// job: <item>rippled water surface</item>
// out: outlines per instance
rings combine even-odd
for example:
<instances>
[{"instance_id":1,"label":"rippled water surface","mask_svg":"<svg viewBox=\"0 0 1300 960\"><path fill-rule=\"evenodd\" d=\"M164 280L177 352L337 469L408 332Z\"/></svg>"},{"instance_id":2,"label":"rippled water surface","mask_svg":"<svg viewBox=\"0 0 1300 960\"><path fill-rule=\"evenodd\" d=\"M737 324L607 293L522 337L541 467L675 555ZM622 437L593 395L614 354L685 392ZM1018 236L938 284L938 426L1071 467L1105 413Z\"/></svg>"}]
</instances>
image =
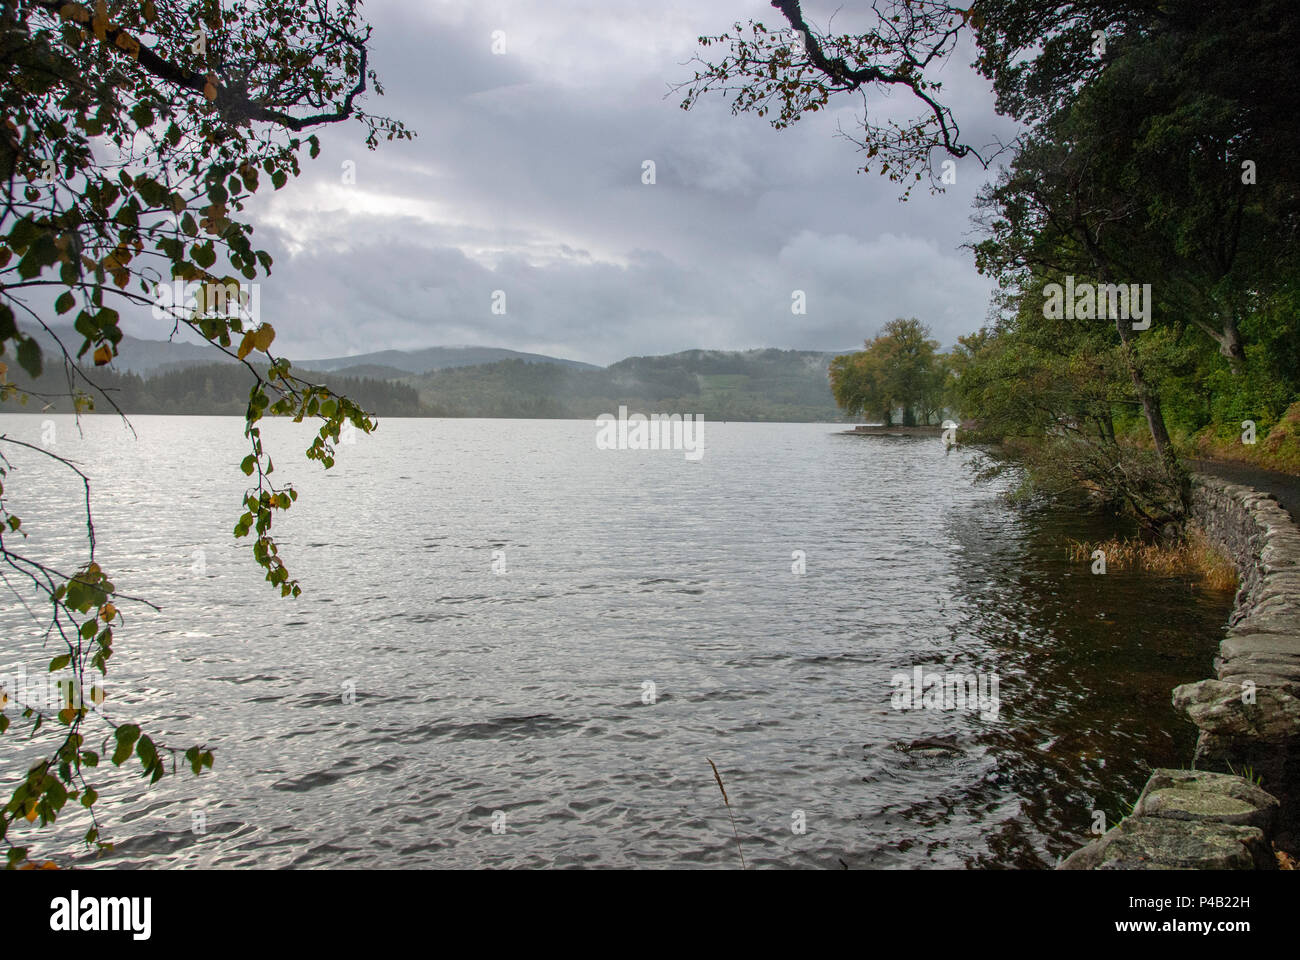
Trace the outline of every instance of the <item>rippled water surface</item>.
<instances>
[{"instance_id":1,"label":"rippled water surface","mask_svg":"<svg viewBox=\"0 0 1300 960\"><path fill-rule=\"evenodd\" d=\"M1085 839L1096 809L1114 821L1138 793L1148 766L1188 763L1194 732L1168 705L1173 685L1206 676L1232 597L1206 593L1177 579L1090 570L1065 558L1065 540L1109 534L1077 517L1011 510L936 439L844 437L836 425L708 423L700 463L673 452L597 451L592 422L393 420L347 447L330 473L300 458L309 433L281 422L265 429L281 477L303 494L279 526L283 555L305 590L298 600L279 599L231 533L244 487L242 421L230 418L136 417L134 438L114 417L83 418L3 415L0 432L37 444L52 420L56 453L79 462L94 479L98 557L120 589L158 602L161 614L127 605L108 684L110 715L142 722L168 744L207 743L217 755L211 774L168 778L151 788L109 777L99 807L114 853L94 862L75 843L88 824L76 816L37 849L107 866L737 866L736 841L707 759L723 775L747 862L764 867L1045 867ZM77 506L81 485L35 454L11 450L6 502L32 532L23 549L69 566L81 561L84 530L60 514ZM891 708L890 676L917 666L999 677L999 715ZM56 651L21 602L5 594L0 670L40 670ZM0 742L6 797L26 765L12 729ZM806 573L791 571L797 550L806 552Z\"/></svg>"}]
</instances>

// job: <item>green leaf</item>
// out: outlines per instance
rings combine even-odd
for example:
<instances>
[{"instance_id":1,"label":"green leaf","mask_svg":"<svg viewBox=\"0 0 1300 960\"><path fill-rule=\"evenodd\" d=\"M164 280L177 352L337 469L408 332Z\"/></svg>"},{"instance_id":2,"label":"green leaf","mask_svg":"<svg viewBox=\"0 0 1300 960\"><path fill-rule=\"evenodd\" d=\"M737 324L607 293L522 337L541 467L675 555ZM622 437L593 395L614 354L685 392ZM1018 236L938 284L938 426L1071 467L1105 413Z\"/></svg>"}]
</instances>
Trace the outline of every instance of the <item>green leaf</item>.
<instances>
[{"instance_id":1,"label":"green leaf","mask_svg":"<svg viewBox=\"0 0 1300 960\"><path fill-rule=\"evenodd\" d=\"M65 291L56 300L55 305L56 313L63 314L71 310L75 305L75 298L70 291Z\"/></svg>"},{"instance_id":2,"label":"green leaf","mask_svg":"<svg viewBox=\"0 0 1300 960\"><path fill-rule=\"evenodd\" d=\"M115 735L117 744L112 760L114 765L119 766L127 760L133 753L136 741L140 735L140 727L135 724L125 724L116 729Z\"/></svg>"},{"instance_id":3,"label":"green leaf","mask_svg":"<svg viewBox=\"0 0 1300 960\"><path fill-rule=\"evenodd\" d=\"M49 666L49 672L53 673L65 668L71 663L71 654L64 654L51 659Z\"/></svg>"},{"instance_id":4,"label":"green leaf","mask_svg":"<svg viewBox=\"0 0 1300 960\"><path fill-rule=\"evenodd\" d=\"M19 364L25 372L34 379L40 376L42 369L42 352L35 339L29 337L19 342L17 356Z\"/></svg>"},{"instance_id":5,"label":"green leaf","mask_svg":"<svg viewBox=\"0 0 1300 960\"><path fill-rule=\"evenodd\" d=\"M196 244L192 247L191 252L194 262L204 269L212 266L216 260L216 254L210 242L202 245Z\"/></svg>"}]
</instances>

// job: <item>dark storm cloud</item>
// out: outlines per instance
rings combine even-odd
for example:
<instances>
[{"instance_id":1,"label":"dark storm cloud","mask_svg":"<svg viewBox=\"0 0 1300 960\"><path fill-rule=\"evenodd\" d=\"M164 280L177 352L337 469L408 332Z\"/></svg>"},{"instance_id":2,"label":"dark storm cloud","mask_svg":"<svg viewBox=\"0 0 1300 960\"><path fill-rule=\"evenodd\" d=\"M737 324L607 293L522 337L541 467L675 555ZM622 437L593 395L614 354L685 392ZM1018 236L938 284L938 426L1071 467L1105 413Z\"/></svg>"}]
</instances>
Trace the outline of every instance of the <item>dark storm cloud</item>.
<instances>
[{"instance_id":1,"label":"dark storm cloud","mask_svg":"<svg viewBox=\"0 0 1300 960\"><path fill-rule=\"evenodd\" d=\"M841 349L854 346L896 315L919 316L946 345L984 320L989 288L960 246L969 230L970 201L984 174L973 160L959 163L959 185L938 198L921 191L899 204L896 186L874 175L857 175L858 153L836 130L854 128L859 103L851 98L780 133L755 117L732 117L722 100L683 113L667 84L687 78L697 34L725 31L735 19L776 17L766 2L551 3L370 3L374 56L387 96L369 98L367 109L399 117L419 133L418 139L366 151L354 125L325 130L322 153L296 182L252 207L258 241L276 256L275 272L262 288L262 315L276 324L280 349L300 358L442 344L480 344L551 353L594 362L696 347ZM990 96L959 60L948 67L948 90L976 143L989 139ZM910 112L913 105L897 95L875 109ZM808 2L808 14L823 25L833 8ZM791 314L794 290L807 294L807 315ZM644 161L655 162L656 184L641 183ZM505 293L505 314L490 309L497 290ZM493 32L500 30L506 53L492 53ZM355 185L342 182L348 162L355 164Z\"/></svg>"}]
</instances>

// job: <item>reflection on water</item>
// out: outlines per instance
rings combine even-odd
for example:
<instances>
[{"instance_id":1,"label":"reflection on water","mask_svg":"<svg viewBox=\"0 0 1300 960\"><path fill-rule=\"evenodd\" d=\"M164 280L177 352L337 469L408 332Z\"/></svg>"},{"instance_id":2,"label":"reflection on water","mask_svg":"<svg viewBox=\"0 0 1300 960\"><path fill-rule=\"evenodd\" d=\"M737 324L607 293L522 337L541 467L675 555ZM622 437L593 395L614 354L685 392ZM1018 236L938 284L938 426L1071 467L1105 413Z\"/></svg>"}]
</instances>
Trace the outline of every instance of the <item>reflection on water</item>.
<instances>
[{"instance_id":1,"label":"reflection on water","mask_svg":"<svg viewBox=\"0 0 1300 960\"><path fill-rule=\"evenodd\" d=\"M1065 560L1065 539L1104 536L1078 517L1010 510L936 439L844 437L829 425L709 424L700 463L676 453L596 450L594 423L565 421L391 421L347 449L328 475L289 456L307 445L307 434L281 422L266 428L280 470L303 494L282 524L282 550L306 592L294 602L273 596L229 533L243 487L240 421L230 418L137 418L135 440L109 417L88 417L80 438L68 418L57 418L59 453L82 462L95 479L100 559L122 589L159 601L163 613L131 609L111 666L109 700L114 717L144 720L168 744L206 743L218 756L211 775L167 779L148 791L109 780L100 805L117 850L100 864L172 866L737 866L735 842L707 760L724 776L748 862L766 867L1046 866L1085 839L1096 809L1113 822L1140 789L1148 764L1179 766L1190 760L1194 730L1168 706L1171 687L1206 675L1232 597L1202 593L1177 580L1114 571L1101 577ZM19 456L6 491L42 555L75 563L78 528L48 521L81 493L34 456ZM918 667L999 677L999 714L891 708L891 677ZM0 669L41 664L52 656L22 604L8 596L0 607L7 642ZM11 735L0 741L0 772L11 785L26 757ZM38 443L42 417L2 416L0 431ZM73 851L86 826L73 815L46 852Z\"/></svg>"}]
</instances>

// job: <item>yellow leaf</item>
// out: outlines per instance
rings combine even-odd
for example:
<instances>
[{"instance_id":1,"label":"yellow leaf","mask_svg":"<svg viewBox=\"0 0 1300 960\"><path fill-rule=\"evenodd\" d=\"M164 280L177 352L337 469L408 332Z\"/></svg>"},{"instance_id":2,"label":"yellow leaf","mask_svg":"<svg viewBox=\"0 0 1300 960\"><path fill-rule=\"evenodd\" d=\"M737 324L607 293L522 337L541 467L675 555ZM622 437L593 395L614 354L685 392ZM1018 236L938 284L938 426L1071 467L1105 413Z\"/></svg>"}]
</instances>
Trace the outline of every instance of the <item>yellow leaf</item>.
<instances>
[{"instance_id":1,"label":"yellow leaf","mask_svg":"<svg viewBox=\"0 0 1300 960\"><path fill-rule=\"evenodd\" d=\"M275 337L275 332L272 325L263 323L254 334L254 346L260 351L265 352L269 349Z\"/></svg>"},{"instance_id":2,"label":"yellow leaf","mask_svg":"<svg viewBox=\"0 0 1300 960\"><path fill-rule=\"evenodd\" d=\"M84 6L78 3L71 3L66 3L60 8L59 13L62 18L80 23L85 23L90 21L91 17L89 10Z\"/></svg>"},{"instance_id":3,"label":"yellow leaf","mask_svg":"<svg viewBox=\"0 0 1300 960\"><path fill-rule=\"evenodd\" d=\"M244 358L254 349L255 343L255 334L251 331L244 334L237 352L237 356L240 360Z\"/></svg>"},{"instance_id":4,"label":"yellow leaf","mask_svg":"<svg viewBox=\"0 0 1300 960\"><path fill-rule=\"evenodd\" d=\"M107 12L107 6L105 0L97 0L95 9L95 13L92 22L92 29L96 37L101 41L106 41L107 37L107 30L110 24Z\"/></svg>"},{"instance_id":5,"label":"yellow leaf","mask_svg":"<svg viewBox=\"0 0 1300 960\"><path fill-rule=\"evenodd\" d=\"M214 101L217 97L217 88L215 75L210 74L205 78L204 95L210 101Z\"/></svg>"},{"instance_id":6,"label":"yellow leaf","mask_svg":"<svg viewBox=\"0 0 1300 960\"><path fill-rule=\"evenodd\" d=\"M110 345L104 344L96 349L93 356L94 362L96 366L102 366L112 361L112 351Z\"/></svg>"},{"instance_id":7,"label":"yellow leaf","mask_svg":"<svg viewBox=\"0 0 1300 960\"><path fill-rule=\"evenodd\" d=\"M111 602L104 604L100 611L100 615L105 622L111 621L117 613L115 606Z\"/></svg>"},{"instance_id":8,"label":"yellow leaf","mask_svg":"<svg viewBox=\"0 0 1300 960\"><path fill-rule=\"evenodd\" d=\"M128 53L134 59L138 59L140 45L138 40L123 31L119 31L115 39L115 45Z\"/></svg>"},{"instance_id":9,"label":"yellow leaf","mask_svg":"<svg viewBox=\"0 0 1300 960\"><path fill-rule=\"evenodd\" d=\"M36 821L37 814L36 805L32 804L28 809L25 818L29 823Z\"/></svg>"}]
</instances>

